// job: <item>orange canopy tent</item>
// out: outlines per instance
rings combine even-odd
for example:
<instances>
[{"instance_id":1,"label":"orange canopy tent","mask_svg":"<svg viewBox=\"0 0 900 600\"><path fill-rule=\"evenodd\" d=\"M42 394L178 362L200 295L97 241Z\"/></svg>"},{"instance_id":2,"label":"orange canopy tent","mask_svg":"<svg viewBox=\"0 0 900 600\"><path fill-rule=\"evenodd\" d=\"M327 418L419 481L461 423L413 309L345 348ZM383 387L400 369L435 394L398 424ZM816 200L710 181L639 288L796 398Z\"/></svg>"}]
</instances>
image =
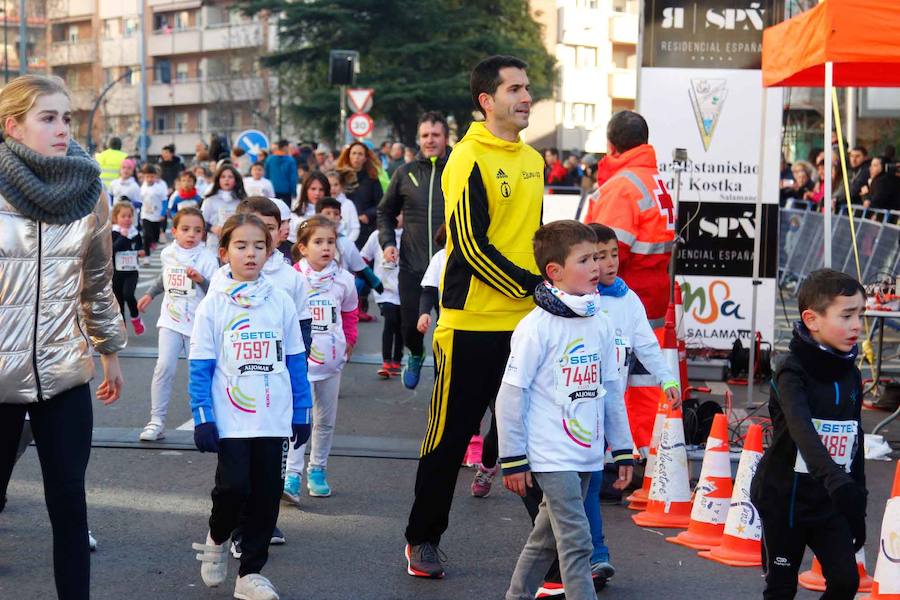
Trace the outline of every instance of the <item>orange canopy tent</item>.
<instances>
[{"instance_id":1,"label":"orange canopy tent","mask_svg":"<svg viewBox=\"0 0 900 600\"><path fill-rule=\"evenodd\" d=\"M900 26L900 4L895 0L826 0L812 9L767 29L763 33L762 70L764 87L785 86L821 87L825 84L826 63L833 62L833 85L837 87L857 86L862 87L900 87L900 43L896 37Z\"/></svg>"}]
</instances>

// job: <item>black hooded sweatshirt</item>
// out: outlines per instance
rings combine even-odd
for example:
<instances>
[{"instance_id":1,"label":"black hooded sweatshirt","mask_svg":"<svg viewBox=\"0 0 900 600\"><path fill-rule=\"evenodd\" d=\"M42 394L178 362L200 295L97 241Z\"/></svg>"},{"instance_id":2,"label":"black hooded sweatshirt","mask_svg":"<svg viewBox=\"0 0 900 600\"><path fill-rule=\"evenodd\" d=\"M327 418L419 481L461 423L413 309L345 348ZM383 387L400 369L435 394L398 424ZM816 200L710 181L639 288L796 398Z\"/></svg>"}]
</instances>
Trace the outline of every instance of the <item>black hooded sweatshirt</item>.
<instances>
[{"instance_id":1,"label":"black hooded sweatshirt","mask_svg":"<svg viewBox=\"0 0 900 600\"><path fill-rule=\"evenodd\" d=\"M855 362L857 348L845 354L820 344L812 339L807 328L798 322L789 346L789 353L777 368L772 382L769 409L774 428L773 441L761 460L751 485L751 501L764 516L786 516L790 526L806 526L830 520L839 514L831 499L835 489L850 483L858 486L865 495L863 436L861 421L862 379ZM849 472L833 459L832 455L845 455L849 463ZM851 442L845 432L855 424L856 438ZM806 469L796 466L805 461ZM814 420L819 422L818 432Z\"/></svg>"}]
</instances>

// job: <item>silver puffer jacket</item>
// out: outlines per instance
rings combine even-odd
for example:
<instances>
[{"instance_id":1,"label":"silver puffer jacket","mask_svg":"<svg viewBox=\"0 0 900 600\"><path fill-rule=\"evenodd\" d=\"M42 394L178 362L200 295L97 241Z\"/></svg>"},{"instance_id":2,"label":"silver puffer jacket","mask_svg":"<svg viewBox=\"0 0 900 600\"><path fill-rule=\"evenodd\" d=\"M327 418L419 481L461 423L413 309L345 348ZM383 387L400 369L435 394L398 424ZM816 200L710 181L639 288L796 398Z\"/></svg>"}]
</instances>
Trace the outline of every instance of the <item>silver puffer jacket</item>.
<instances>
[{"instance_id":1,"label":"silver puffer jacket","mask_svg":"<svg viewBox=\"0 0 900 600\"><path fill-rule=\"evenodd\" d=\"M91 347L103 354L115 353L125 347L126 339L123 321L111 288L111 238L108 203L102 193L93 212L74 222L64 225L40 223L24 217L0 195L0 404L23 404L46 400L92 379L94 372Z\"/></svg>"}]
</instances>

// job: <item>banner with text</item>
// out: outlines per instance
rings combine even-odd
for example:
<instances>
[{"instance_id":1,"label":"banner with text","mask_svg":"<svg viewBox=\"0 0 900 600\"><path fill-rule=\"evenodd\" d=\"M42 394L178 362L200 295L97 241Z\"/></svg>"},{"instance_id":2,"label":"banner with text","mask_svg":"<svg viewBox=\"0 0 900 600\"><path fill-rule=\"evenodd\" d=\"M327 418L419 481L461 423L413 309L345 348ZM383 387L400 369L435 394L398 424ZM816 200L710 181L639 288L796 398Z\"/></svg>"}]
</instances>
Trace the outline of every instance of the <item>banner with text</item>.
<instances>
[{"instance_id":1,"label":"banner with text","mask_svg":"<svg viewBox=\"0 0 900 600\"><path fill-rule=\"evenodd\" d=\"M728 350L739 336L746 347L750 334L753 252L760 151L760 132L764 128L766 148L764 170L760 268L757 325L764 341L772 342L774 333L775 278L777 266L778 190L782 96L780 89L769 90L765 124L762 120L761 30L781 20L783 3L776 0L645 0L638 109L647 121L663 180L679 201L679 233L683 239L676 270L685 292L685 325L689 346ZM676 148L687 150L688 161L681 174L680 190L676 190L676 171L673 156Z\"/></svg>"}]
</instances>

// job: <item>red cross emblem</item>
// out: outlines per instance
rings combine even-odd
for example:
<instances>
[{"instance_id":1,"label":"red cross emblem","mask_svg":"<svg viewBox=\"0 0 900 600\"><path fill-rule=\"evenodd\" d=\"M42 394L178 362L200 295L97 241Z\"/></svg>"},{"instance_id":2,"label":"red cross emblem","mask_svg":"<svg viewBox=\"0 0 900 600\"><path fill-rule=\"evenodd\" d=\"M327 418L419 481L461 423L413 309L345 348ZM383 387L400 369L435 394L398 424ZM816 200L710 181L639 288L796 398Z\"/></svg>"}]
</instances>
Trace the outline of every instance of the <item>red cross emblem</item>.
<instances>
[{"instance_id":1,"label":"red cross emblem","mask_svg":"<svg viewBox=\"0 0 900 600\"><path fill-rule=\"evenodd\" d=\"M666 216L668 229L674 229L676 219L674 203L662 180L658 175L654 175L654 179L658 187L653 192L659 207L660 213Z\"/></svg>"}]
</instances>

